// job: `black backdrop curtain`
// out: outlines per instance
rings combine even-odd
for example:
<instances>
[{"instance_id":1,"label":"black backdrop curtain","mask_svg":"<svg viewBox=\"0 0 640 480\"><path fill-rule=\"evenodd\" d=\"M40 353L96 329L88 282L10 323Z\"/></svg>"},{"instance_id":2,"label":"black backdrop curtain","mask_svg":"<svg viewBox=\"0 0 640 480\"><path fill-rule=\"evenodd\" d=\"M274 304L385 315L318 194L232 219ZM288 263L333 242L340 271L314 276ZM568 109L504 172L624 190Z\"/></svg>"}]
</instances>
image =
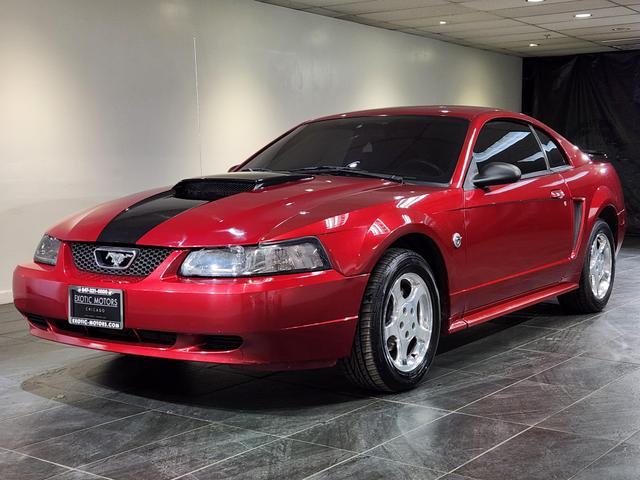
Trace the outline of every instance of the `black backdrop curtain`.
<instances>
[{"instance_id":1,"label":"black backdrop curtain","mask_svg":"<svg viewBox=\"0 0 640 480\"><path fill-rule=\"evenodd\" d=\"M640 51L576 55L572 56L537 58L525 58L523 64L523 111L547 124L581 148L605 152L617 171L623 185L628 216L629 233L640 234Z\"/></svg>"}]
</instances>

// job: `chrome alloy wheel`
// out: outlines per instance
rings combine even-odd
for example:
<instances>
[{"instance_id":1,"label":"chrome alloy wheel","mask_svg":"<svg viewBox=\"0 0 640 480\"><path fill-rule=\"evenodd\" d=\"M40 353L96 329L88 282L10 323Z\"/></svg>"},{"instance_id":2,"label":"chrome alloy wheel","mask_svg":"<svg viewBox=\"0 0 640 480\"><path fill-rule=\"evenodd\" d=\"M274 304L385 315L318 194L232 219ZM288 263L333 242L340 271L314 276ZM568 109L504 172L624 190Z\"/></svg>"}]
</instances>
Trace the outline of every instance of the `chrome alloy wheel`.
<instances>
[{"instance_id":1,"label":"chrome alloy wheel","mask_svg":"<svg viewBox=\"0 0 640 480\"><path fill-rule=\"evenodd\" d=\"M611 284L612 268L612 251L611 244L607 235L601 232L595 238L591 246L590 254L589 273L589 278L591 289L593 294L598 300L602 300L606 296Z\"/></svg>"},{"instance_id":2,"label":"chrome alloy wheel","mask_svg":"<svg viewBox=\"0 0 640 480\"><path fill-rule=\"evenodd\" d=\"M395 280L385 303L384 328L385 352L387 357L398 370L407 373L411 372L422 364L426 356L430 343L433 326L433 306L427 285L420 275L413 273L405 273Z\"/></svg>"}]
</instances>

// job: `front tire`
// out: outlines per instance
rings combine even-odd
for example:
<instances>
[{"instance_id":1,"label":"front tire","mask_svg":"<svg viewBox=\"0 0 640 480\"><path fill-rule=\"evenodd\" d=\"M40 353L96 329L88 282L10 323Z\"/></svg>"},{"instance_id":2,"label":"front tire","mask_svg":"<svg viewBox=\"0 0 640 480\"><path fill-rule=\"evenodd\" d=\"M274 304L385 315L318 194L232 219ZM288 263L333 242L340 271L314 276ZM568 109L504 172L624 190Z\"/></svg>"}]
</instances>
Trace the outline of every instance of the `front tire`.
<instances>
[{"instance_id":1,"label":"front tire","mask_svg":"<svg viewBox=\"0 0 640 480\"><path fill-rule=\"evenodd\" d=\"M602 220L596 220L590 236L580 281L578 289L558 297L560 304L568 311L578 313L596 313L602 311L608 302L611 295L615 274L615 245L613 235L608 224Z\"/></svg>"},{"instance_id":2,"label":"front tire","mask_svg":"<svg viewBox=\"0 0 640 480\"><path fill-rule=\"evenodd\" d=\"M350 357L341 360L340 364L347 377L355 384L366 389L388 392L402 391L412 388L423 378L434 358L440 334L441 313L439 292L432 269L423 257L410 250L392 248L385 253L374 269L366 289L360 311L359 320Z\"/></svg>"}]
</instances>

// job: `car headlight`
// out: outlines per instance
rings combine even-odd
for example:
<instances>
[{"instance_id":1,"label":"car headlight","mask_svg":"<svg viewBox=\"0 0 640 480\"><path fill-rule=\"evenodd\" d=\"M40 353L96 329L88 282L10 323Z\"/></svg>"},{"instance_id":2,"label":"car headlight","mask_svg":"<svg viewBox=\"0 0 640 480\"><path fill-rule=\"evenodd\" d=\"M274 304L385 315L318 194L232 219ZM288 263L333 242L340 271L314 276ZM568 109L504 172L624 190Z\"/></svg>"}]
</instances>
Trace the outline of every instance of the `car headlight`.
<instances>
[{"instance_id":1,"label":"car headlight","mask_svg":"<svg viewBox=\"0 0 640 480\"><path fill-rule=\"evenodd\" d=\"M189 277L234 277L253 276L323 270L331 268L325 251L320 242L314 238L305 238L298 240L249 246L232 246L225 248L204 249L191 252L184 261L180 269L180 274Z\"/></svg>"},{"instance_id":2,"label":"car headlight","mask_svg":"<svg viewBox=\"0 0 640 480\"><path fill-rule=\"evenodd\" d=\"M52 265L56 265L59 250L61 244L60 240L45 234L42 238L36 249L34 256L34 261L40 263Z\"/></svg>"}]
</instances>

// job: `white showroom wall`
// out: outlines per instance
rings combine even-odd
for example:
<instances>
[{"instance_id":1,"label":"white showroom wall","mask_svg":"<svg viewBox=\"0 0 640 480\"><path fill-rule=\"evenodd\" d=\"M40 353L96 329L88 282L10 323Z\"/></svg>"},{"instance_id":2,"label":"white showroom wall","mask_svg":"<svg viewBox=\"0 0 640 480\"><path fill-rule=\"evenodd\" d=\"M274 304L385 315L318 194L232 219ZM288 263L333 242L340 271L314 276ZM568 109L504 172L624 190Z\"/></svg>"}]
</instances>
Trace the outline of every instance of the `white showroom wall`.
<instances>
[{"instance_id":1,"label":"white showroom wall","mask_svg":"<svg viewBox=\"0 0 640 480\"><path fill-rule=\"evenodd\" d=\"M474 104L519 110L521 94L521 59L515 58L245 0L0 0L0 303L10 300L11 274L15 262L29 259L41 234L58 219L98 202L154 186L171 184L184 177L223 172L286 129L303 120L325 114L372 107L417 104Z\"/></svg>"}]
</instances>

